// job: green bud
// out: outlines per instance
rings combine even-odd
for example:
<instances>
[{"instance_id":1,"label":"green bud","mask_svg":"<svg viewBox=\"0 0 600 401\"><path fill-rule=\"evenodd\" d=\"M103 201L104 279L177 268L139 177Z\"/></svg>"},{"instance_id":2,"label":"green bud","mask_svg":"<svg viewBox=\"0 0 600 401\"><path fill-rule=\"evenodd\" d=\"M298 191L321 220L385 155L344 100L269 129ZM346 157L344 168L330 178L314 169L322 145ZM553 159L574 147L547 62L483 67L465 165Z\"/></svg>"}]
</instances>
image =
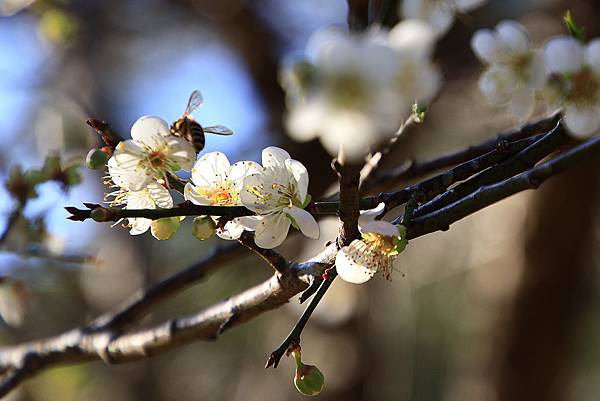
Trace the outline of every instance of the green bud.
<instances>
[{"instance_id":1,"label":"green bud","mask_svg":"<svg viewBox=\"0 0 600 401\"><path fill-rule=\"evenodd\" d=\"M86 157L86 166L90 169L96 170L105 167L109 158L108 154L100 149L91 149L88 153Z\"/></svg>"},{"instance_id":2,"label":"green bud","mask_svg":"<svg viewBox=\"0 0 600 401\"><path fill-rule=\"evenodd\" d=\"M160 219L154 220L151 225L151 232L154 237L159 240L170 240L180 227L180 221L179 217L166 217Z\"/></svg>"},{"instance_id":3,"label":"green bud","mask_svg":"<svg viewBox=\"0 0 600 401\"><path fill-rule=\"evenodd\" d=\"M61 175L62 171L60 155L51 155L46 157L44 164L42 169L44 174L50 179Z\"/></svg>"},{"instance_id":4,"label":"green bud","mask_svg":"<svg viewBox=\"0 0 600 401\"><path fill-rule=\"evenodd\" d=\"M216 225L214 221L211 217L205 216L200 216L193 219L192 232L195 237L200 240L207 240L215 234L216 229Z\"/></svg>"},{"instance_id":5,"label":"green bud","mask_svg":"<svg viewBox=\"0 0 600 401\"><path fill-rule=\"evenodd\" d=\"M92 209L90 213L90 216L94 221L99 222L103 222L110 221L111 213L110 211L102 207L97 207L93 209Z\"/></svg>"},{"instance_id":6,"label":"green bud","mask_svg":"<svg viewBox=\"0 0 600 401\"><path fill-rule=\"evenodd\" d=\"M300 359L300 351L294 351L293 353L296 363L296 370L294 380L295 387L302 395L313 396L320 394L324 386L324 376L320 370L316 366L303 364Z\"/></svg>"},{"instance_id":7,"label":"green bud","mask_svg":"<svg viewBox=\"0 0 600 401\"><path fill-rule=\"evenodd\" d=\"M81 175L79 171L79 166L74 165L76 166L71 166L66 168L63 173L64 177L63 181L65 185L69 187L77 185L81 183L82 179Z\"/></svg>"}]
</instances>

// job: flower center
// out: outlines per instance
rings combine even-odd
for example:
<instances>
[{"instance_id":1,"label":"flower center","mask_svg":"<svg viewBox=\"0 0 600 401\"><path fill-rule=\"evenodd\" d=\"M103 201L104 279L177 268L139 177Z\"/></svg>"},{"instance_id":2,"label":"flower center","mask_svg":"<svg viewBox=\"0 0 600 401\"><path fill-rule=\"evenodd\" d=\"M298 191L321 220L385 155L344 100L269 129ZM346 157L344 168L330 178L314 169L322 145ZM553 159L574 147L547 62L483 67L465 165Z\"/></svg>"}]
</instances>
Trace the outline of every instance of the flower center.
<instances>
[{"instance_id":1,"label":"flower center","mask_svg":"<svg viewBox=\"0 0 600 401\"><path fill-rule=\"evenodd\" d=\"M600 85L592 70L586 68L572 76L570 82L570 86L567 93L567 101L582 106L592 105L598 102L599 98Z\"/></svg>"},{"instance_id":2,"label":"flower center","mask_svg":"<svg viewBox=\"0 0 600 401\"><path fill-rule=\"evenodd\" d=\"M152 168L154 168L158 169L164 167L166 164L167 158L165 154L163 152L159 151L152 151L148 156L148 160Z\"/></svg>"},{"instance_id":3,"label":"flower center","mask_svg":"<svg viewBox=\"0 0 600 401\"><path fill-rule=\"evenodd\" d=\"M213 201L213 205L219 206L230 205L234 203L233 201L233 197L230 191L227 190L223 188L219 188L214 192L213 193L211 197Z\"/></svg>"},{"instance_id":4,"label":"flower center","mask_svg":"<svg viewBox=\"0 0 600 401\"><path fill-rule=\"evenodd\" d=\"M389 256L395 255L396 248L397 244L397 237L391 236L387 236L377 233L370 232L363 234L363 240L368 246L372 250L376 249L376 250L384 255Z\"/></svg>"},{"instance_id":5,"label":"flower center","mask_svg":"<svg viewBox=\"0 0 600 401\"><path fill-rule=\"evenodd\" d=\"M359 75L351 72L345 72L328 78L328 90L332 100L335 105L341 108L359 109L364 102L367 92L366 87Z\"/></svg>"},{"instance_id":6,"label":"flower center","mask_svg":"<svg viewBox=\"0 0 600 401\"><path fill-rule=\"evenodd\" d=\"M524 54L520 54L513 56L509 62L509 64L515 75L523 80L528 80L530 73L530 68L532 57L528 52Z\"/></svg>"}]
</instances>

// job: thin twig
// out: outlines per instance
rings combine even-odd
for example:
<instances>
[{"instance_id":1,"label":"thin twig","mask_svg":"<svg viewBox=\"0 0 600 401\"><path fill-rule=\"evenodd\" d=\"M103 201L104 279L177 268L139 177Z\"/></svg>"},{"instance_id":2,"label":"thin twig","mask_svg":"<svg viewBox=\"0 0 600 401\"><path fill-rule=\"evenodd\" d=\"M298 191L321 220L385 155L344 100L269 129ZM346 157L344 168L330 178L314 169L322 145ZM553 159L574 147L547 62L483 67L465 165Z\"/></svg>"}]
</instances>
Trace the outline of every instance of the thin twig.
<instances>
[{"instance_id":1,"label":"thin twig","mask_svg":"<svg viewBox=\"0 0 600 401\"><path fill-rule=\"evenodd\" d=\"M300 336L309 319L337 275L334 268L327 270L328 278L322 281L321 285L309 304L304 311L292 330L287 337L278 348L271 353L266 363L265 368L269 368L270 366L277 367L281 359L291 346L300 344Z\"/></svg>"},{"instance_id":2,"label":"thin twig","mask_svg":"<svg viewBox=\"0 0 600 401\"><path fill-rule=\"evenodd\" d=\"M254 212L242 206L224 206L196 205L189 202L186 202L171 209L128 209L105 207L99 204L91 203L85 203L86 209L81 209L70 206L65 208L71 215L67 217L71 221L84 221L88 219L92 219L98 222L112 222L119 221L126 218L146 218L154 220L166 217L189 216L202 216L206 215L215 216L223 216L229 218L254 215ZM313 215L333 215L337 214L340 203L336 200L331 202L313 202L306 207L306 210ZM380 200L379 196L368 196L359 200L359 205L361 209L368 209L377 205Z\"/></svg>"},{"instance_id":3,"label":"thin twig","mask_svg":"<svg viewBox=\"0 0 600 401\"><path fill-rule=\"evenodd\" d=\"M419 216L441 208L461 198L483 186L497 182L512 176L528 169L566 143L569 138L559 122L555 127L536 141L521 151L497 165L483 171L466 181L456 186L415 210L414 216Z\"/></svg>"},{"instance_id":4,"label":"thin twig","mask_svg":"<svg viewBox=\"0 0 600 401\"><path fill-rule=\"evenodd\" d=\"M440 230L444 231L448 229L451 224L492 204L524 190L537 188L548 178L562 172L583 159L590 156L596 152L600 151L600 136L596 136L591 139L574 147L550 160L522 173L498 183L482 187L466 197L433 212L412 219L408 228L407 238L410 239L422 236L426 234Z\"/></svg>"},{"instance_id":5,"label":"thin twig","mask_svg":"<svg viewBox=\"0 0 600 401\"><path fill-rule=\"evenodd\" d=\"M395 168L383 171L377 174L373 174L370 179L365 182L364 189L370 191L375 191L384 185L388 188L406 181L412 179L426 175L441 169L451 167L465 162L489 152L496 148L500 142L512 142L546 132L553 128L560 119L560 115L557 114L549 118L545 118L535 122L527 124L513 131L499 134L494 138L485 141L479 144L443 156L428 160L422 161L412 161Z\"/></svg>"}]
</instances>

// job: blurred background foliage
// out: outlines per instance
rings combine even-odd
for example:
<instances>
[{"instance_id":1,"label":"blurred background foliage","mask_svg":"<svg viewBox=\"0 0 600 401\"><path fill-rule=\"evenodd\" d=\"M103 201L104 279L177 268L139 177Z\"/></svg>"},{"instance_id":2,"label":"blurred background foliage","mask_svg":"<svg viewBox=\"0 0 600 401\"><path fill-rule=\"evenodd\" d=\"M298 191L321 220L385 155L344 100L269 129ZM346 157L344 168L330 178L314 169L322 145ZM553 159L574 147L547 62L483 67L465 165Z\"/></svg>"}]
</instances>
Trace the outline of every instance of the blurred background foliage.
<instances>
[{"instance_id":1,"label":"blurred background foliage","mask_svg":"<svg viewBox=\"0 0 600 401\"><path fill-rule=\"evenodd\" d=\"M533 192L522 193L453 225L451 230L415 240L401 257L402 267L390 283L378 278L361 287L336 281L303 335L303 359L319 366L327 378L323 400L593 400L600 394L600 306L598 248L598 159L589 162ZM346 3L342 0L170 0L0 0L0 176L4 182L19 174L10 166L21 165L21 172L41 171L47 156L61 157L60 171L81 160L98 139L84 123L89 116L105 120L123 134L140 115L153 114L171 121L182 115L189 92L200 88L207 103L195 114L203 124L223 124L235 129L235 137L209 137L205 151L222 150L233 160L258 159L264 145L281 145L309 168L313 198L319 198L335 181L327 155L316 141L298 144L286 137L282 124L284 97L277 78L280 67L300 56L309 35L322 25L346 23ZM189 220L172 241L159 242L148 236L132 238L122 229L92 222L68 222L62 206L101 201L103 190L99 173L85 170L80 186L45 176L0 248L0 310L6 324L0 326L0 342L6 345L59 333L115 307L140 287L148 286L181 269L219 244L217 238L201 243L190 235ZM197 343L146 361L117 366L96 363L50 370L30 381L8 397L12 400L293 400L302 398L292 386L293 360L284 360L277 370L262 370L267 355L284 338L302 308L294 302L227 333L215 343ZM514 121L485 104L475 85L482 69L468 46L474 29L493 26L503 18L517 19L529 29L537 46L552 35L565 32L561 18L567 7L591 39L599 35L600 4L593 0L490 0L485 6L461 18L438 44L435 58L445 75L445 87L430 109L425 123L410 130L387 163L400 163L407 157L425 158L468 145L514 125ZM253 285L271 274L267 266L250 254L158 308L147 322L192 312ZM336 220L322 220L322 241L313 241L292 237L280 250L295 261L311 255L336 234ZM19 207L8 185L0 190L1 225L6 225ZM389 8L389 23L397 19L395 1L378 1Z\"/></svg>"}]
</instances>

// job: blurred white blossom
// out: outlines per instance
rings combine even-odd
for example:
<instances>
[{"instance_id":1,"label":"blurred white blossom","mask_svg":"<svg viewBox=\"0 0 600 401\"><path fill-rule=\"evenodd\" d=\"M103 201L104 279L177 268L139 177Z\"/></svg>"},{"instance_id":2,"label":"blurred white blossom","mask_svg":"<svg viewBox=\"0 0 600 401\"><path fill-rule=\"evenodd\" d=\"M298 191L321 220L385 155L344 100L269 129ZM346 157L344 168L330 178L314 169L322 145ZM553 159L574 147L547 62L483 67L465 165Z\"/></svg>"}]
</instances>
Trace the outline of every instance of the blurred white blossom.
<instances>
[{"instance_id":1,"label":"blurred white blossom","mask_svg":"<svg viewBox=\"0 0 600 401\"><path fill-rule=\"evenodd\" d=\"M380 203L376 208L362 212L359 218L359 228L363 239L353 241L350 245L342 248L337 254L335 264L338 275L345 281L356 284L361 284L371 279L380 270L388 280L393 270L393 263L397 255L404 250L407 243L405 238L405 230L403 226L397 226L393 224L376 218L384 212L385 203Z\"/></svg>"},{"instance_id":2,"label":"blurred white blossom","mask_svg":"<svg viewBox=\"0 0 600 401\"><path fill-rule=\"evenodd\" d=\"M306 50L312 57L311 63L297 64L293 70L284 74L282 82L287 92L289 113L286 122L289 133L296 140L304 141L319 137L325 148L332 154L337 154L341 148L348 158L356 160L365 155L370 145L396 129L403 118L402 113L407 107L405 99L391 86L398 68L398 60L392 49L388 46L386 32L373 29L363 34L349 34L340 30L326 29L317 32L312 36Z\"/></svg>"},{"instance_id":3,"label":"blurred white blossom","mask_svg":"<svg viewBox=\"0 0 600 401\"><path fill-rule=\"evenodd\" d=\"M112 157L113 162L109 166L109 171L113 179L117 173L121 176L120 181L125 182L128 189L134 191L143 189L152 181L164 180L167 176L181 170L189 170L192 166L196 156L193 146L186 140L172 135L166 122L158 117L145 116L138 119L131 128L131 135L132 139L123 141L118 144Z\"/></svg>"},{"instance_id":4,"label":"blurred white blossom","mask_svg":"<svg viewBox=\"0 0 600 401\"><path fill-rule=\"evenodd\" d=\"M404 21L389 32L380 28L372 28L367 32L350 34L337 29L330 28L317 31L311 38L307 46L308 61L297 64L290 70L283 73L282 83L287 93L288 114L285 122L290 134L295 140L305 141L318 137L326 149L333 155L343 149L344 154L352 160L358 160L365 156L374 144L393 135L409 113L414 102L429 102L437 92L441 81L439 72L430 60L434 43L434 35L426 25L417 21Z\"/></svg>"},{"instance_id":5,"label":"blurred white blossom","mask_svg":"<svg viewBox=\"0 0 600 401\"><path fill-rule=\"evenodd\" d=\"M191 172L191 183L187 183L184 190L184 198L198 205L231 206L241 205L240 194L244 178L249 175L257 173L262 170L261 166L252 161L239 162L231 165L226 155L220 152L212 152L204 155L196 162ZM249 218L245 218L236 218L228 222L221 228L217 228L217 235L222 238L230 240L239 238L245 228L240 222Z\"/></svg>"},{"instance_id":6,"label":"blurred white blossom","mask_svg":"<svg viewBox=\"0 0 600 401\"><path fill-rule=\"evenodd\" d=\"M444 34L449 30L453 23L455 18L455 14L468 12L484 4L487 0L401 0L400 12L403 17L407 19L418 19L427 23L439 37Z\"/></svg>"},{"instance_id":7,"label":"blurred white blossom","mask_svg":"<svg viewBox=\"0 0 600 401\"><path fill-rule=\"evenodd\" d=\"M472 36L471 47L478 58L487 65L487 69L482 75L479 81L479 88L491 104L498 106L505 106L509 112L520 121L526 121L532 114L534 110L536 93L543 88L547 76L541 52L531 47L529 34L521 24L513 21L504 21L499 23L493 31L486 29L479 30Z\"/></svg>"},{"instance_id":8,"label":"blurred white blossom","mask_svg":"<svg viewBox=\"0 0 600 401\"><path fill-rule=\"evenodd\" d=\"M262 169L258 172L247 176L244 180L240 196L242 204L259 215L260 217L249 222L245 220L246 228L255 231L255 241L258 246L269 250L281 244L287 236L291 224L307 236L316 240L319 236L319 227L313 216L304 209L310 201L310 197L307 192L309 179L307 170L300 162L292 159L285 150L275 147L268 147L262 151Z\"/></svg>"},{"instance_id":9,"label":"blurred white blossom","mask_svg":"<svg viewBox=\"0 0 600 401\"><path fill-rule=\"evenodd\" d=\"M421 21L417 20L404 20L393 27L388 36L389 45L394 51L398 64L395 76L395 83L399 92L404 99L407 106L415 104L421 105L430 103L441 87L442 80L440 71L432 61L432 56L435 45L435 36L431 28ZM411 110L407 108L400 113L403 117Z\"/></svg>"},{"instance_id":10,"label":"blurred white blossom","mask_svg":"<svg viewBox=\"0 0 600 401\"><path fill-rule=\"evenodd\" d=\"M551 86L555 92L558 105L564 109L564 118L567 129L574 137L581 138L589 137L600 130L600 39L595 39L585 45L575 38L566 36L554 37L546 43L544 50L544 58L546 67L551 76Z\"/></svg>"}]
</instances>

